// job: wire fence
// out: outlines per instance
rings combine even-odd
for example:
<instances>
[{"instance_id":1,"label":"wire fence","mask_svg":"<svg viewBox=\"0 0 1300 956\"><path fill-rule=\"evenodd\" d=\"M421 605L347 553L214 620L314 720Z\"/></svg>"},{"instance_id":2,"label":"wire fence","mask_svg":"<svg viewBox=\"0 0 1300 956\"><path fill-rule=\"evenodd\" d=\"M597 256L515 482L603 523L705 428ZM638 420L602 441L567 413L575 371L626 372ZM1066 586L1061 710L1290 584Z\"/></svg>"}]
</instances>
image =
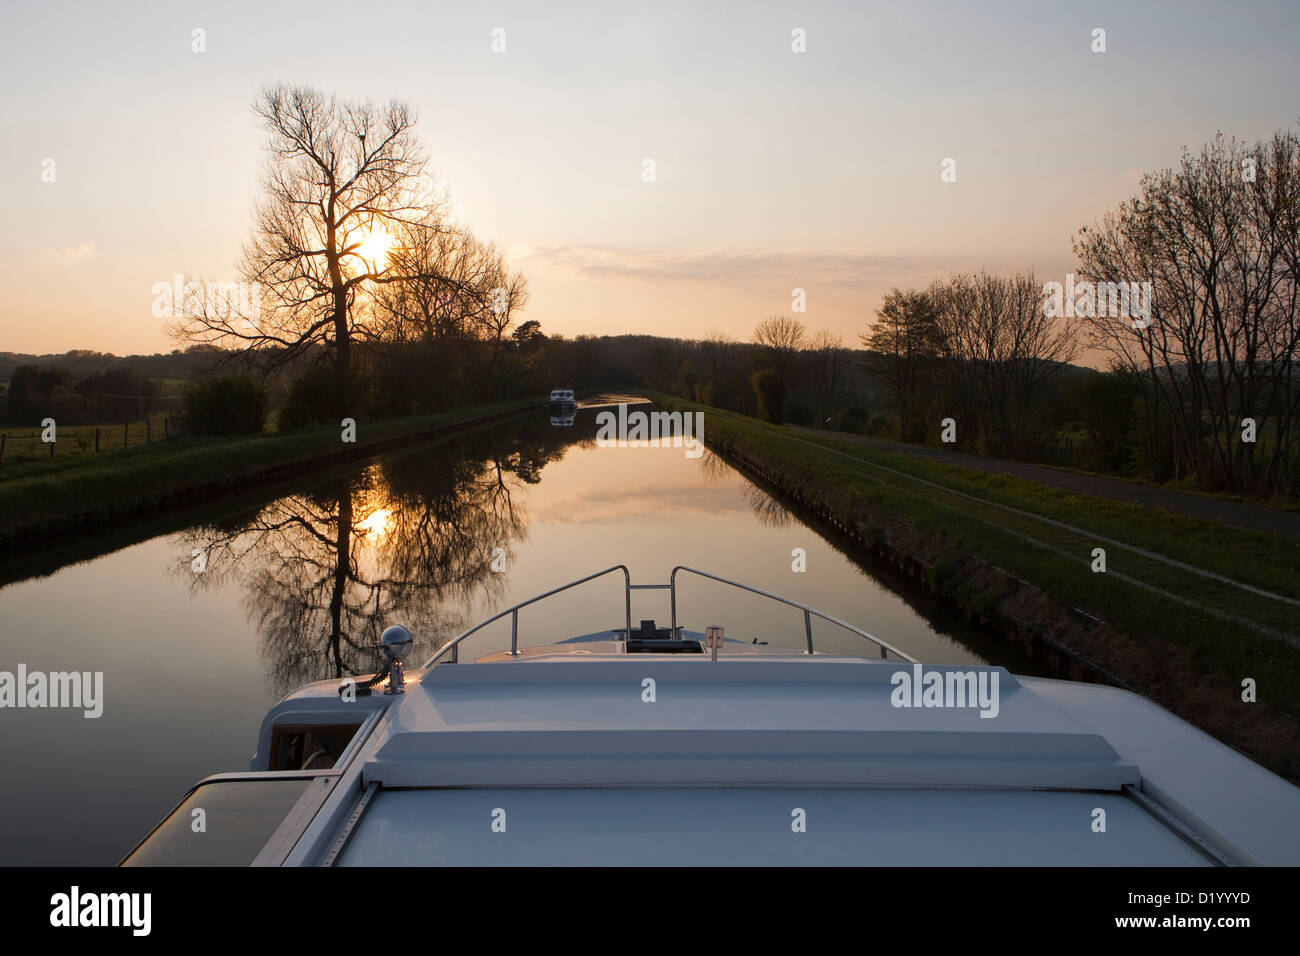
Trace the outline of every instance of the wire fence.
<instances>
[{"instance_id":1,"label":"wire fence","mask_svg":"<svg viewBox=\"0 0 1300 956\"><path fill-rule=\"evenodd\" d=\"M0 465L66 456L85 456L142 446L166 440L184 433L182 417L174 411L148 413L144 419L113 424L89 425L74 425L26 428L4 427L0 434Z\"/></svg>"}]
</instances>

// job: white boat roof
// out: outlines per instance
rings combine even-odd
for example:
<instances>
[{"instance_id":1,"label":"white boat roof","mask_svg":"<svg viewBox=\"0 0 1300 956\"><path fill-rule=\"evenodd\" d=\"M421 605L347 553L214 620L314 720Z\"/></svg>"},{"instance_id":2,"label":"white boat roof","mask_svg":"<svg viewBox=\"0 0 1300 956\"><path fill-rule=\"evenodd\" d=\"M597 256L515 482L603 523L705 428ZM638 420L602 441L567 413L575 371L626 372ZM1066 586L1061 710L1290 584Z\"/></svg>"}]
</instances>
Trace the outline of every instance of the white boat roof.
<instances>
[{"instance_id":1,"label":"white boat roof","mask_svg":"<svg viewBox=\"0 0 1300 956\"><path fill-rule=\"evenodd\" d=\"M338 681L312 683L283 699L264 719L250 774L208 777L127 859L133 863L229 862L243 856L259 865L442 864L731 864L1300 865L1300 789L1135 693L1099 685L1014 676L1001 667L923 665L865 631L799 603L691 568L674 568L666 585L634 585L620 564L504 610L446 644L424 668L407 672L404 692L341 696ZM806 653L730 640L717 643L677 627L675 580L679 571L712 578L804 610ZM516 647L518 609L613 571L625 581L624 627L542 647ZM278 743L308 734L338 741L329 768L272 770ZM874 646L880 658L816 654L809 619L814 615L855 632ZM458 660L462 640L504 616L512 616L512 649L465 663ZM632 628L629 593L638 586L672 591L672 623ZM225 808L243 822L228 841L197 839L188 828L190 805ZM900 682L922 685L921 676L949 692L948 706L925 706L925 695L901 693ZM393 647L410 647L410 636L398 627Z\"/></svg>"},{"instance_id":2,"label":"white boat roof","mask_svg":"<svg viewBox=\"0 0 1300 956\"><path fill-rule=\"evenodd\" d=\"M931 667L928 671L998 674L1000 705L996 718L981 718L977 709L894 707L891 675L913 664L742 647L714 662L704 655L639 655L588 643L531 649L469 663L444 663L410 675L405 695L364 698L379 714L374 729L341 777L325 808L285 860L362 864L577 863L638 864L812 863L1086 865L1300 864L1300 790L1138 695L1105 686L1013 676L1003 668ZM279 705L342 708L334 681L306 687ZM784 842L799 808L812 820L797 843ZM507 840L490 826L497 810L505 813ZM654 680L655 702L642 700L646 677ZM1106 830L1094 830L1098 811L1105 811Z\"/></svg>"}]
</instances>

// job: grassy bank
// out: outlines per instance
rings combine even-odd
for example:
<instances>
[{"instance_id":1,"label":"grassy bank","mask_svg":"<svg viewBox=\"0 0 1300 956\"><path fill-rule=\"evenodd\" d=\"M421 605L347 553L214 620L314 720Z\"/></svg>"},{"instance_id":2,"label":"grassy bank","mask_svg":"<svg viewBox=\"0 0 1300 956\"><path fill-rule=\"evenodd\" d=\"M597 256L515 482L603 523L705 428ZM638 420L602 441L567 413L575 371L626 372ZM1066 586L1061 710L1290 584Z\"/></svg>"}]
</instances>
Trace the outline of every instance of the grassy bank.
<instances>
[{"instance_id":1,"label":"grassy bank","mask_svg":"<svg viewBox=\"0 0 1300 956\"><path fill-rule=\"evenodd\" d=\"M11 548L32 540L85 527L108 523L169 506L197 502L344 460L362 458L411 441L538 407L545 400L540 398L476 406L439 414L376 422L358 422L355 443L344 443L338 426L270 435L229 438L181 437L104 456L55 459L27 464L10 479L0 472L0 548Z\"/></svg>"},{"instance_id":2,"label":"grassy bank","mask_svg":"<svg viewBox=\"0 0 1300 956\"><path fill-rule=\"evenodd\" d=\"M1106 499L1091 498L1027 481L812 436L656 393L651 397L665 407L705 411L705 439L713 450L757 469L780 491L845 525L865 547L911 559L928 569L929 585L971 616L1013 632L1028 632L1059 644L1204 729L1294 780L1300 777L1300 653L1296 633L1300 541ZM1107 551L1107 573L1092 571L1092 549L1101 546ZM1258 703L1241 701L1243 679L1256 680Z\"/></svg>"}]
</instances>

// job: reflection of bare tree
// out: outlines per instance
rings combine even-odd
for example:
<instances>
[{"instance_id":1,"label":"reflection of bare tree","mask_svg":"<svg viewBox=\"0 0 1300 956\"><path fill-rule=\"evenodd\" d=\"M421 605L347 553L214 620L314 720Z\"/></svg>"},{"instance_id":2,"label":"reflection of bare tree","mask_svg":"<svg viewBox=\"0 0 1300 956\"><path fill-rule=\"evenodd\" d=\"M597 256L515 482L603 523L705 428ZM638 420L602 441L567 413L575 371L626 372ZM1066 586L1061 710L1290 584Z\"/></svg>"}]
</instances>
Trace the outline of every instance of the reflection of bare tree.
<instances>
[{"instance_id":1,"label":"reflection of bare tree","mask_svg":"<svg viewBox=\"0 0 1300 956\"><path fill-rule=\"evenodd\" d=\"M789 526L794 520L792 516L782 505L761 489L747 480L742 480L741 491L759 522L767 527L780 528ZM721 457L706 449L700 460L700 466L705 477L710 481L732 480L736 475L734 469Z\"/></svg>"},{"instance_id":2,"label":"reflection of bare tree","mask_svg":"<svg viewBox=\"0 0 1300 956\"><path fill-rule=\"evenodd\" d=\"M765 526L775 528L784 528L789 526L794 522L794 518L782 505L756 485L746 482L742 490L745 498L758 521Z\"/></svg>"},{"instance_id":3,"label":"reflection of bare tree","mask_svg":"<svg viewBox=\"0 0 1300 956\"><path fill-rule=\"evenodd\" d=\"M706 479L712 481L720 481L728 478L734 473L732 468L722 458L706 448L703 454L699 460L701 469Z\"/></svg>"},{"instance_id":4,"label":"reflection of bare tree","mask_svg":"<svg viewBox=\"0 0 1300 956\"><path fill-rule=\"evenodd\" d=\"M457 454L444 444L366 468L312 492L280 498L245 520L187 532L181 567L199 590L233 579L241 583L249 618L263 638L263 653L274 689L281 694L307 681L373 672L376 667L374 644L385 625L402 622L417 639L415 658L421 660L442 642L464 628L476 599L497 603L506 589L504 575L492 574L494 550L509 558L513 543L525 537L527 522L513 495L522 484L538 482L543 465L563 454L562 437L526 428L502 442L501 436L475 436L457 443ZM191 573L191 552L204 550L206 571Z\"/></svg>"}]
</instances>

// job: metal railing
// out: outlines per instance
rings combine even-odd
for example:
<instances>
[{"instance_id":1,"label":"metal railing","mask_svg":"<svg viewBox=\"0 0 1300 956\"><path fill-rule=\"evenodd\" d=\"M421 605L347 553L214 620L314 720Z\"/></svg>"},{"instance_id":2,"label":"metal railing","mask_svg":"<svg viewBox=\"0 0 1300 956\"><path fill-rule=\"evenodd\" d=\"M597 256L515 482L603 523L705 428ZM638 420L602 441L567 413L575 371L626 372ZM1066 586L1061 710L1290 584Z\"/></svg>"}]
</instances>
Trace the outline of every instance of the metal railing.
<instances>
[{"instance_id":1,"label":"metal railing","mask_svg":"<svg viewBox=\"0 0 1300 956\"><path fill-rule=\"evenodd\" d=\"M814 654L811 619L813 615L843 628L876 644L879 648L881 657L887 659L890 652L909 663L917 663L916 659L869 633L848 623L802 603L776 595L758 588L687 566L678 565L672 569L668 587L671 593L672 633L676 633L676 576L679 571L684 571L741 589L802 610L805 623L806 653Z\"/></svg>"},{"instance_id":2,"label":"metal railing","mask_svg":"<svg viewBox=\"0 0 1300 956\"><path fill-rule=\"evenodd\" d=\"M511 615L511 654L518 656L518 610L554 595L615 571L621 570L625 578L625 619L628 635L631 631L630 602L630 592L634 587L630 580L630 573L625 565L620 564L605 569L551 590L510 607L482 621L463 632L436 652L423 666L427 669L444 654L451 650L451 663L458 663L458 647L459 643L481 629L507 615Z\"/></svg>"},{"instance_id":3,"label":"metal railing","mask_svg":"<svg viewBox=\"0 0 1300 956\"><path fill-rule=\"evenodd\" d=\"M559 593L616 571L622 571L625 579L625 621L624 640L630 639L632 633L630 606L632 590L666 590L670 592L671 616L670 636L678 633L676 579L680 570L750 592L801 610L803 614L807 654L813 654L812 617L816 617L841 627L872 642L879 648L881 659L888 659L890 655L914 664L917 660L894 646L855 626L804 604L749 585L683 565L674 566L668 584L632 585L628 568L620 563L543 593L505 609L471 627L440 648L422 667L426 669L450 652L449 663L458 663L458 647L461 642L483 628L509 615L511 619L511 656L518 656L518 612L523 608Z\"/></svg>"}]
</instances>

